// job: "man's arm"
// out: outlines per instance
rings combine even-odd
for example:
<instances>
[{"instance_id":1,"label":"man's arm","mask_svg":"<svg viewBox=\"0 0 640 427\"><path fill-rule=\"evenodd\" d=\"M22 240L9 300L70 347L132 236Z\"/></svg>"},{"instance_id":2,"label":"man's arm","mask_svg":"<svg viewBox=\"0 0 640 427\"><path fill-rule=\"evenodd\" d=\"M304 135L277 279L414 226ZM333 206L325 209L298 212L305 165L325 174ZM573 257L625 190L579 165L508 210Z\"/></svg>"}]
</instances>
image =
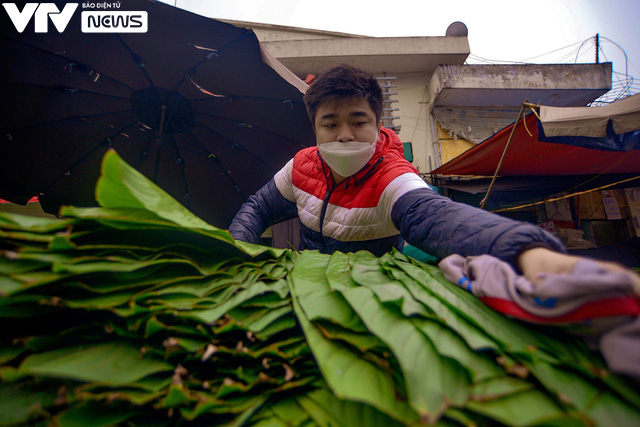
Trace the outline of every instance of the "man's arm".
<instances>
[{"instance_id":1,"label":"man's arm","mask_svg":"<svg viewBox=\"0 0 640 427\"><path fill-rule=\"evenodd\" d=\"M518 257L517 262L519 268L524 276L534 284L538 284L542 279L540 274L570 274L575 264L584 257L557 253L541 247L524 250ZM640 296L640 276L636 273L624 266L613 262L597 261L600 267L609 272L616 273L624 273L630 278L635 294Z\"/></svg>"},{"instance_id":2,"label":"man's arm","mask_svg":"<svg viewBox=\"0 0 640 427\"><path fill-rule=\"evenodd\" d=\"M295 203L286 199L280 192L276 186L274 179L272 179L244 203L234 218L229 228L229 231L235 239L251 243L255 243L264 232L272 223L277 222L293 214L296 209Z\"/></svg>"},{"instance_id":3,"label":"man's arm","mask_svg":"<svg viewBox=\"0 0 640 427\"><path fill-rule=\"evenodd\" d=\"M523 251L537 247L542 247L560 253L567 252L559 240L535 225L513 220L464 204L453 201L436 193L432 189L424 188L407 192L397 199L391 211L392 221L403 237L411 244L439 258L443 258L454 253L464 256L489 254L509 263L518 270L518 258Z\"/></svg>"},{"instance_id":4,"label":"man's arm","mask_svg":"<svg viewBox=\"0 0 640 427\"><path fill-rule=\"evenodd\" d=\"M489 254L509 263L535 285L539 283L541 274L570 274L576 262L584 258L566 254L566 250L558 239L534 225L513 220L463 204L455 202L428 189L418 189L406 193L398 198L391 211L392 220L405 239L411 244L439 258L443 258L454 253L464 256ZM631 278L636 294L640 296L640 276L623 266L612 262L596 261L603 269L613 272L623 272Z\"/></svg>"}]
</instances>

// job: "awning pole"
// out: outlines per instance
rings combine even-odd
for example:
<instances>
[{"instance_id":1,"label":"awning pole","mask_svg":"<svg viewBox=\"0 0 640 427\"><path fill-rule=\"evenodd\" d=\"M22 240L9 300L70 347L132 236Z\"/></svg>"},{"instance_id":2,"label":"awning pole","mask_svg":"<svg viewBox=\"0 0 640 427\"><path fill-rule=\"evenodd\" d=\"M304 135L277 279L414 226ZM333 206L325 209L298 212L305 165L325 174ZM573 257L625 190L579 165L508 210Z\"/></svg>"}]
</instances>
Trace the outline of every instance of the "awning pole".
<instances>
[{"instance_id":1,"label":"awning pole","mask_svg":"<svg viewBox=\"0 0 640 427\"><path fill-rule=\"evenodd\" d=\"M502 165L504 159L507 151L515 133L518 124L525 110L528 105L528 98L522 105L516 121L513 126L512 130L501 157L489 187L485 196L480 203L480 208L483 209L487 201Z\"/></svg>"}]
</instances>

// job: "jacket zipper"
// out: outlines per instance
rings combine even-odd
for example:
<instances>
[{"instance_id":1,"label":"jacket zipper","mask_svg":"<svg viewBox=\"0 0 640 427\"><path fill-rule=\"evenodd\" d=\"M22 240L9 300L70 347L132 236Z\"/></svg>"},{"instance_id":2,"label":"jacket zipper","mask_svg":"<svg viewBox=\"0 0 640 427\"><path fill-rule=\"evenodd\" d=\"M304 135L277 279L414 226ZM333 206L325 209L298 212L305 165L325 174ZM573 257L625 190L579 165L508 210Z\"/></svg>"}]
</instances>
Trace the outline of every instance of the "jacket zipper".
<instances>
[{"instance_id":1,"label":"jacket zipper","mask_svg":"<svg viewBox=\"0 0 640 427\"><path fill-rule=\"evenodd\" d=\"M320 227L320 237L324 247L326 243L324 234L323 229L324 220L328 206L329 200L334 190L340 185L345 182L349 180L349 176L344 180L340 182L335 184L329 190L329 180L325 166L324 162L321 157L319 152L317 152L318 157L319 157L325 179L327 186L327 192L324 199L321 211L319 229Z\"/></svg>"},{"instance_id":2,"label":"jacket zipper","mask_svg":"<svg viewBox=\"0 0 640 427\"><path fill-rule=\"evenodd\" d=\"M325 164L319 152L317 152L320 161L327 186L327 192L323 201L321 212L319 228L320 226L320 237L324 247L326 243L323 229L324 222L329 200L334 190L340 185L345 184L345 188L347 188L350 177L348 177L344 180L335 184L329 190L329 180L325 166ZM374 172L382 161L384 160L385 156L381 156L367 171L360 180L356 181L354 180L354 185L357 186L367 180Z\"/></svg>"},{"instance_id":3,"label":"jacket zipper","mask_svg":"<svg viewBox=\"0 0 640 427\"><path fill-rule=\"evenodd\" d=\"M346 179L340 182L335 184L331 189L328 189L323 202L320 219L320 236L324 244L325 240L323 232L323 228L324 220L328 206L329 200L333 192L336 188L344 183L345 185L345 190L348 186L348 182L351 177L347 177ZM383 161L385 157L381 156L369 169L361 179L357 181L354 180L354 185L357 187L369 178L377 168L379 164ZM321 163L323 168L323 172L327 184L327 188L329 188L329 181L327 177L326 171L324 167L324 163Z\"/></svg>"},{"instance_id":4,"label":"jacket zipper","mask_svg":"<svg viewBox=\"0 0 640 427\"><path fill-rule=\"evenodd\" d=\"M346 181L346 180L336 184L329 190L327 192L324 199L320 218L320 236L324 245L325 242L325 238L323 232L323 225L328 205L329 200L334 190L341 184Z\"/></svg>"}]
</instances>

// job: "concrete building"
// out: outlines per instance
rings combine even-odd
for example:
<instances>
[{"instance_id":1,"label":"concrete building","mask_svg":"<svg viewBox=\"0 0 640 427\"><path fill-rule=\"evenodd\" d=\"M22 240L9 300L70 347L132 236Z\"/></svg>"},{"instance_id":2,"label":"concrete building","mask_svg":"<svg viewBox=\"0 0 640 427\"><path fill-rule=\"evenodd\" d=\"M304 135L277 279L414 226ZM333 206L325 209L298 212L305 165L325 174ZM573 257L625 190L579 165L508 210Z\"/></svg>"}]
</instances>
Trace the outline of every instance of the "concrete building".
<instances>
[{"instance_id":1,"label":"concrete building","mask_svg":"<svg viewBox=\"0 0 640 427\"><path fill-rule=\"evenodd\" d=\"M470 52L466 28L458 23L451 26L455 31L441 37L416 37L378 38L289 27L233 21L225 21L234 25L252 29L265 48L284 65L303 80L310 74L317 75L335 65L348 64L364 69L379 78L389 101L383 124L396 130L404 143L411 143L414 164L422 174L427 174L432 170L515 121L523 101L556 106L584 106L611 89L612 64L492 65L470 65L464 64Z\"/></svg>"}]
</instances>

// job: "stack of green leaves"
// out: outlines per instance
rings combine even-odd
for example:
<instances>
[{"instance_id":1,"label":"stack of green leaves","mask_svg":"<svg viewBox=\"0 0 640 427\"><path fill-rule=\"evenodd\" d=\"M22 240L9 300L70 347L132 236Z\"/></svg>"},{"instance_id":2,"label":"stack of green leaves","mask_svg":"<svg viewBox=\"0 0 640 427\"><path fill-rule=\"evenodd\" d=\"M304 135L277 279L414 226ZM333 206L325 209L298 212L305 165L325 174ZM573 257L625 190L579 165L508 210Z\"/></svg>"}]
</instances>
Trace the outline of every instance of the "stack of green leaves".
<instances>
[{"instance_id":1,"label":"stack of green leaves","mask_svg":"<svg viewBox=\"0 0 640 427\"><path fill-rule=\"evenodd\" d=\"M640 394L636 384L610 373L599 356L589 351L583 342L558 331L519 324L482 305L475 297L445 280L437 267L393 253L377 258L368 253L326 255L311 251L300 253L235 242L230 235L201 221L122 161L115 153L106 154L102 175L96 191L101 208L64 208L61 220L0 214L0 425L178 425L402 425L439 423L446 425L640 425Z\"/></svg>"}]
</instances>

